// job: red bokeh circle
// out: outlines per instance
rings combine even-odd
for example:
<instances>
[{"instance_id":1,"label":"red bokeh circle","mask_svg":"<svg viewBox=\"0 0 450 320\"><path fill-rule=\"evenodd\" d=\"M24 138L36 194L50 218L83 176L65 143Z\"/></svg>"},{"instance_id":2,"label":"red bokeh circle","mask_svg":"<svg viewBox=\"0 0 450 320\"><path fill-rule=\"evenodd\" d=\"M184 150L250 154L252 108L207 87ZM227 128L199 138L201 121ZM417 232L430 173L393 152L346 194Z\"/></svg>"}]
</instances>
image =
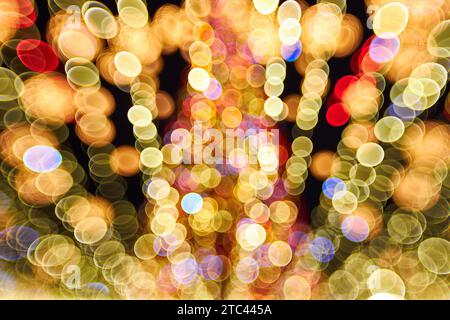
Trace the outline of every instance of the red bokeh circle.
<instances>
[{"instance_id":1,"label":"red bokeh circle","mask_svg":"<svg viewBox=\"0 0 450 320\"><path fill-rule=\"evenodd\" d=\"M37 15L34 5L34 1L30 0L16 0L16 2L18 6L18 13L19 19L18 23L16 27L19 29L26 28L28 28L34 25L35 21L36 21Z\"/></svg>"},{"instance_id":2,"label":"red bokeh circle","mask_svg":"<svg viewBox=\"0 0 450 320\"><path fill-rule=\"evenodd\" d=\"M350 118L350 114L347 107L344 104L340 103L335 103L328 108L326 115L326 119L329 124L336 127L341 126L347 123Z\"/></svg>"},{"instance_id":3,"label":"red bokeh circle","mask_svg":"<svg viewBox=\"0 0 450 320\"><path fill-rule=\"evenodd\" d=\"M18 44L16 48L17 54L21 62L28 68L33 71L38 72L47 72L55 70L58 66L59 62L57 57L55 53L51 47L46 43L39 40L33 39L26 39L28 40L23 40Z\"/></svg>"}]
</instances>

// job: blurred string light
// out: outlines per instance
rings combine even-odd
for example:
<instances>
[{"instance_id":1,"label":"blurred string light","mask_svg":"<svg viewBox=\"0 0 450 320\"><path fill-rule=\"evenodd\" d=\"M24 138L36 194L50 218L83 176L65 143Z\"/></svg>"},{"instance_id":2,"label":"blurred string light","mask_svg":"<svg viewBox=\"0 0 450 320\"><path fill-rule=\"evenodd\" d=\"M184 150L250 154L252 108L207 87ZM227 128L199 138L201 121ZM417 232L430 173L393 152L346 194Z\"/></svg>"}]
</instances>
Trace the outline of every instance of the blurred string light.
<instances>
[{"instance_id":1,"label":"blurred string light","mask_svg":"<svg viewBox=\"0 0 450 320\"><path fill-rule=\"evenodd\" d=\"M346 0L319 0L312 6L303 1L230 0L226 1L186 0L181 7L165 4L150 18L145 0L118 0L117 11L98 1L54 0L47 2L51 15L44 39L35 24L38 4L31 0L0 0L0 146L2 182L0 189L0 296L16 298L51 297L57 298L190 299L448 299L449 249L448 236L448 124L426 118L446 91L449 65L448 2L436 0L431 3L367 0L373 34L362 45L363 22L347 12ZM244 144L223 155L222 163L206 162L198 148L209 146L213 129L223 132L230 130L264 129L270 134L257 136L262 142L254 163L250 162L251 136L244 137ZM164 66L163 56L178 51L190 66L182 80L186 83L176 100L160 89L159 74ZM329 126L345 127L335 151L319 150L313 143L322 108ZM310 222L306 218L305 199L301 199L309 174L323 182L319 205L312 209ZM134 145L113 146L118 130L109 116L118 111L133 125ZM352 73L331 84L329 59L350 56ZM145 202L137 209L127 199L128 177L140 174ZM88 157L88 173L77 161L68 144L71 123ZM282 97L289 62L302 77L298 93ZM294 123L290 147L283 136L277 146L269 138L283 121ZM112 93L103 85L105 81L130 95L130 107L116 106ZM443 115L448 122L449 99L447 94ZM94 186L94 195L86 190L88 175ZM158 130L157 121L166 120L164 128Z\"/></svg>"}]
</instances>

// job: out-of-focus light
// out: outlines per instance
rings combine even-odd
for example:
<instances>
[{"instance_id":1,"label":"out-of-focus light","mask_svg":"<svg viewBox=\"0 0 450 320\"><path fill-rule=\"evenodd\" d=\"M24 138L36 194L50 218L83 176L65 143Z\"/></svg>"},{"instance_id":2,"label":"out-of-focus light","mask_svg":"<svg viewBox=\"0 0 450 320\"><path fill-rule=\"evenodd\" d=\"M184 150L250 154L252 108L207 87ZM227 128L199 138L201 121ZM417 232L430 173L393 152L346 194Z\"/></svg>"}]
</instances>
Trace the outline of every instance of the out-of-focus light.
<instances>
[{"instance_id":1,"label":"out-of-focus light","mask_svg":"<svg viewBox=\"0 0 450 320\"><path fill-rule=\"evenodd\" d=\"M182 200L181 203L182 208L186 213L190 214L194 214L198 212L202 209L203 205L203 198L197 193L192 192L185 195Z\"/></svg>"},{"instance_id":2,"label":"out-of-focus light","mask_svg":"<svg viewBox=\"0 0 450 320\"><path fill-rule=\"evenodd\" d=\"M350 216L346 217L342 224L341 228L343 233L345 237L354 242L362 242L368 237L369 233L369 227L365 219L357 216Z\"/></svg>"},{"instance_id":3,"label":"out-of-focus light","mask_svg":"<svg viewBox=\"0 0 450 320\"><path fill-rule=\"evenodd\" d=\"M311 253L315 259L323 263L326 263L332 260L334 256L335 252L335 248L332 242L328 238L322 237L316 237L311 243Z\"/></svg>"},{"instance_id":4,"label":"out-of-focus light","mask_svg":"<svg viewBox=\"0 0 450 320\"><path fill-rule=\"evenodd\" d=\"M54 171L56 169L61 165L62 161L62 157L59 151L49 146L42 145L38 145L30 148L24 153L23 158L24 163L28 169L38 173Z\"/></svg>"},{"instance_id":5,"label":"out-of-focus light","mask_svg":"<svg viewBox=\"0 0 450 320\"><path fill-rule=\"evenodd\" d=\"M322 188L323 192L328 199L333 199L334 195L338 192L345 191L346 189L345 183L340 179L338 178L333 177L329 178L323 183Z\"/></svg>"},{"instance_id":6,"label":"out-of-focus light","mask_svg":"<svg viewBox=\"0 0 450 320\"><path fill-rule=\"evenodd\" d=\"M289 62L293 62L299 58L302 52L302 46L300 41L298 40L297 42L291 45L287 45L283 44L281 48L281 54L284 59Z\"/></svg>"}]
</instances>

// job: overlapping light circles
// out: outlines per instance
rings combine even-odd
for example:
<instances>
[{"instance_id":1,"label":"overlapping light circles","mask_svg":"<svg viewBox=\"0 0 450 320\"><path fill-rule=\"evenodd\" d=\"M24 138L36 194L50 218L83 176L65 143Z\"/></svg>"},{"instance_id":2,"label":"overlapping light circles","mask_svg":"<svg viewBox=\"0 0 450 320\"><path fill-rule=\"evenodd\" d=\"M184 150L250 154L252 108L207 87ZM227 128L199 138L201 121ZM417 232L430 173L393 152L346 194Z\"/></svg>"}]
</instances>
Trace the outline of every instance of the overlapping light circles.
<instances>
[{"instance_id":1,"label":"overlapping light circles","mask_svg":"<svg viewBox=\"0 0 450 320\"><path fill-rule=\"evenodd\" d=\"M352 5L344 0L318 0L316 4L290 0L185 0L181 6L165 4L150 17L146 0L118 0L114 9L100 1L56 0L46 2L51 15L45 31L35 25L41 2L30 0L0 0L0 298L138 299L450 299L448 276L450 270L448 234L450 99L446 93L449 65L449 7L446 1L364 1L370 18L352 16ZM160 89L167 80L159 77L169 62L164 57L178 51L188 66L178 72L170 66L169 82L182 84L175 97ZM301 77L292 93L291 70ZM321 186L317 204L308 191ZM133 141L124 142L128 125L132 129ZM349 74L342 76L343 64L349 64ZM363 41L366 26L374 33Z\"/></svg>"}]
</instances>

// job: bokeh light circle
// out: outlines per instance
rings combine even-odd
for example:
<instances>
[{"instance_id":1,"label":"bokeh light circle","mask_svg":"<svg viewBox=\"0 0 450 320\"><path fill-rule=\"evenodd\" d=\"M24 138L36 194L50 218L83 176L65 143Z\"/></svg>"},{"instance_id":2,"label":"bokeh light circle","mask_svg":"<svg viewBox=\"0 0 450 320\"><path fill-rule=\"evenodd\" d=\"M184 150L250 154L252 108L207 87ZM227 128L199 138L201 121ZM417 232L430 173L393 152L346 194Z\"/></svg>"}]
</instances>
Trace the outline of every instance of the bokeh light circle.
<instances>
[{"instance_id":1,"label":"bokeh light circle","mask_svg":"<svg viewBox=\"0 0 450 320\"><path fill-rule=\"evenodd\" d=\"M50 172L56 169L61 165L62 161L62 156L60 152L52 147L43 145L38 145L30 148L24 153L23 158L24 163L28 169L38 173Z\"/></svg>"},{"instance_id":2,"label":"bokeh light circle","mask_svg":"<svg viewBox=\"0 0 450 320\"><path fill-rule=\"evenodd\" d=\"M183 196L182 200L181 201L181 205L184 211L189 214L194 214L198 212L202 209L203 205L203 199L201 195L197 193L193 192L192 192Z\"/></svg>"}]
</instances>

